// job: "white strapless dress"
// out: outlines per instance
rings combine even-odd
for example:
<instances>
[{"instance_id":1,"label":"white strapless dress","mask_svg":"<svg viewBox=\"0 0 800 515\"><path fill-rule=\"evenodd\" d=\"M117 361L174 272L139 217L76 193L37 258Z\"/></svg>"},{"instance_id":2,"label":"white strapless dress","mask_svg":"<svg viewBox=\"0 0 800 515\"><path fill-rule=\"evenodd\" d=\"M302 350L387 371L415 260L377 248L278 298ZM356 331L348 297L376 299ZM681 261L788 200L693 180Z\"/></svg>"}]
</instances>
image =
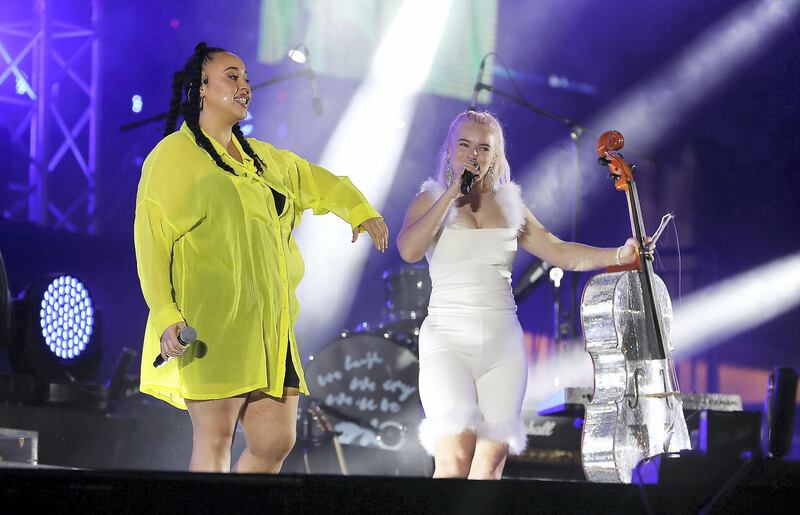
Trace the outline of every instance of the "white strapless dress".
<instances>
[{"instance_id":1,"label":"white strapless dress","mask_svg":"<svg viewBox=\"0 0 800 515\"><path fill-rule=\"evenodd\" d=\"M440 437L472 430L482 439L508 443L511 454L519 454L524 450L527 440L520 413L527 380L527 366L522 331L517 316L511 286L511 269L517 249L517 237L524 222L524 208L518 184L509 183L499 186L496 199L510 227L493 229L470 229L459 226L454 208L449 213L439 233L426 254L429 265L432 289L427 316L422 325L419 337L419 391L426 418L420 424L420 441L429 454L433 455L435 442ZM439 197L444 189L430 179L421 188Z\"/></svg>"}]
</instances>

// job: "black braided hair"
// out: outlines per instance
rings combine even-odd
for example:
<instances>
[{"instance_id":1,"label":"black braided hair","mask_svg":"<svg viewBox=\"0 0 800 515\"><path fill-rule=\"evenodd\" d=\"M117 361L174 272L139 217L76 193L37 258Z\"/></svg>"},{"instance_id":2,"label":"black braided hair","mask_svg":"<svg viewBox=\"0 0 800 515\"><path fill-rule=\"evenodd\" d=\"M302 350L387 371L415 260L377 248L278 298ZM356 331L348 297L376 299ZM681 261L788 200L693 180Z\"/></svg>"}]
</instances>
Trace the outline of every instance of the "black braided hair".
<instances>
[{"instance_id":1,"label":"black braided hair","mask_svg":"<svg viewBox=\"0 0 800 515\"><path fill-rule=\"evenodd\" d=\"M202 131L199 125L200 107L200 97L199 90L202 83L207 83L207 79L203 80L202 75L203 66L212 59L212 54L227 51L217 47L208 47L205 42L200 42L195 48L193 55L189 58L182 69L174 74L172 99L165 129L165 136L175 132L179 110L195 138L196 143L208 153L220 168L235 175L233 168L223 161L211 142ZM233 131L246 153L254 160L259 176L263 173L264 163L247 142L238 124L234 124ZM180 102L185 95L186 101Z\"/></svg>"},{"instance_id":2,"label":"black braided hair","mask_svg":"<svg viewBox=\"0 0 800 515\"><path fill-rule=\"evenodd\" d=\"M232 127L233 133L239 142L245 153L253 159L256 167L258 175L262 175L264 170L266 167L265 163L261 160L260 156L253 150L243 133L238 123Z\"/></svg>"},{"instance_id":3,"label":"black braided hair","mask_svg":"<svg viewBox=\"0 0 800 515\"><path fill-rule=\"evenodd\" d=\"M182 70L174 73L172 84L172 96L166 124L164 137L175 131L183 93L183 84L184 74Z\"/></svg>"}]
</instances>

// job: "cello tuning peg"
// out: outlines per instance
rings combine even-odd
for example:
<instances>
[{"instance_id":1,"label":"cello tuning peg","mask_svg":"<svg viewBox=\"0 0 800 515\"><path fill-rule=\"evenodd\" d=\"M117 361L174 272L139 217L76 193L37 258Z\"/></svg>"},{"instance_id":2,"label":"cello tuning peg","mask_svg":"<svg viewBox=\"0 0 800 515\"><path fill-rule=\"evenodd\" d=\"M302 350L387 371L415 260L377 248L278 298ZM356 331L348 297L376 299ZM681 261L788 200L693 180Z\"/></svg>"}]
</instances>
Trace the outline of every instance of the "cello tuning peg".
<instances>
[{"instance_id":1,"label":"cello tuning peg","mask_svg":"<svg viewBox=\"0 0 800 515\"><path fill-rule=\"evenodd\" d=\"M597 158L597 162L602 166L608 166L612 163L611 162L610 160L602 156Z\"/></svg>"}]
</instances>

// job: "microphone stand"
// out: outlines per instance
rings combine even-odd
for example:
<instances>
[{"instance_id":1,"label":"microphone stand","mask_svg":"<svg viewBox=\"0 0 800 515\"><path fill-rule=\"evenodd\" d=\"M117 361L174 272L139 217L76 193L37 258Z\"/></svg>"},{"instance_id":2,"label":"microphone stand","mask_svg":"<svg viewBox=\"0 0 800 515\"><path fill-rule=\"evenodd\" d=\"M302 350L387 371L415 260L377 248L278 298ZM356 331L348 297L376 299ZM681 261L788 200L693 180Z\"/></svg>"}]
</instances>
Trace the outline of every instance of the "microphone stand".
<instances>
[{"instance_id":1,"label":"microphone stand","mask_svg":"<svg viewBox=\"0 0 800 515\"><path fill-rule=\"evenodd\" d=\"M562 385L562 372L564 352L564 343L563 333L570 328L568 323L562 323L562 318L563 304L561 298L561 288L558 282L550 280L554 297L553 302L553 358L557 365L557 371L555 375L554 384L557 388L563 388L567 385Z\"/></svg>"},{"instance_id":2,"label":"microphone stand","mask_svg":"<svg viewBox=\"0 0 800 515\"><path fill-rule=\"evenodd\" d=\"M281 74L255 85L251 87L251 91L253 91L282 82L305 76L310 77L314 72L310 67L305 67L301 70ZM167 118L169 112L163 112L152 116L125 124L119 127L120 132L124 132L145 125L163 120Z\"/></svg>"},{"instance_id":3,"label":"microphone stand","mask_svg":"<svg viewBox=\"0 0 800 515\"><path fill-rule=\"evenodd\" d=\"M555 346L560 350L563 339L563 326L561 320L561 313L563 309L561 298L561 287L553 281L553 293L554 297L553 308L553 341Z\"/></svg>"},{"instance_id":4,"label":"microphone stand","mask_svg":"<svg viewBox=\"0 0 800 515\"><path fill-rule=\"evenodd\" d=\"M299 411L299 417L300 431L298 431L298 439L302 444L302 450L304 470L306 474L312 474L310 463L309 452L317 443L312 435L312 425L311 416L306 407L302 407Z\"/></svg>"},{"instance_id":5,"label":"microphone stand","mask_svg":"<svg viewBox=\"0 0 800 515\"><path fill-rule=\"evenodd\" d=\"M580 173L580 142L584 133L594 133L590 130L570 119L548 111L533 104L520 96L509 93L479 81L476 85L476 91L485 90L504 98L539 115L565 125L570 130L570 137L573 143L575 159L574 192L571 226L571 241L577 241L578 237L579 202L579 193L581 188ZM575 315L577 311L578 299L578 289L579 275L573 271L571 283L571 306L566 317L569 326L565 332L570 334L574 337L578 337Z\"/></svg>"}]
</instances>

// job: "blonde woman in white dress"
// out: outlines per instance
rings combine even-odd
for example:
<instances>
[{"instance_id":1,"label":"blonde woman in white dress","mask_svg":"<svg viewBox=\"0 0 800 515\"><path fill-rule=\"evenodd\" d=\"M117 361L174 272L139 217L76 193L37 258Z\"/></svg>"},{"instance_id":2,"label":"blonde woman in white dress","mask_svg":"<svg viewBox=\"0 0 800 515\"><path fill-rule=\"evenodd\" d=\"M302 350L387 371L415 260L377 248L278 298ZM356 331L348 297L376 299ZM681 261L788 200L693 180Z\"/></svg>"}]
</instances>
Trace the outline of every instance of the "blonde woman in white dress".
<instances>
[{"instance_id":1,"label":"blonde woman in white dress","mask_svg":"<svg viewBox=\"0 0 800 515\"><path fill-rule=\"evenodd\" d=\"M511 182L502 129L496 118L489 113L469 111L458 115L452 123L442 148L437 178L427 180L409 207L397 243L402 257L406 262L428 261L432 284L428 313L419 335L420 395L426 417L420 425L420 442L435 459L434 477L468 477L472 479L500 479L508 452L519 454L525 449L526 437L520 413L527 380L527 366L522 333L511 288L511 268L518 246L557 267L580 271L634 262L636 243L631 239L619 248L598 248L563 241L546 230L523 203L519 185ZM477 176L467 196L459 191L464 170Z\"/></svg>"}]
</instances>

